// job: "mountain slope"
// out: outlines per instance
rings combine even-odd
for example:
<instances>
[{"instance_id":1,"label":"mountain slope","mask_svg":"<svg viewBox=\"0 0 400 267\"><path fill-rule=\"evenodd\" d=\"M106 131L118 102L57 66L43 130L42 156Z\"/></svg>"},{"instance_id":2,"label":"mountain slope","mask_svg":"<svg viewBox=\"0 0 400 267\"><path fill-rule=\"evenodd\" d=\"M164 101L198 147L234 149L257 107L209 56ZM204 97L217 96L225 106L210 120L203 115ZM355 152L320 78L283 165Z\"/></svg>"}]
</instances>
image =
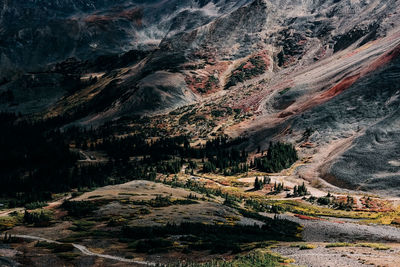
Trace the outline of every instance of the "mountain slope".
<instances>
[{"instance_id":1,"label":"mountain slope","mask_svg":"<svg viewBox=\"0 0 400 267\"><path fill-rule=\"evenodd\" d=\"M221 121L221 131L232 136L249 136L248 149L267 148L269 140L282 140L295 143L303 157L313 156L313 162L298 169L294 175L311 180L322 178L333 184L354 189L379 190L396 195L400 170L396 149L399 141L397 137L399 59L400 49L400 1L357 0L269 1L261 0L245 1L220 0L186 1L171 0L137 1L59 1L52 3L31 0L23 3L3 1L0 18L0 51L1 55L0 66L4 79L0 86L1 110L20 111L47 118L61 116L69 118L68 123L99 126L105 122L132 115L160 116L181 123L170 127L195 135L192 125L169 112L183 106L188 107L184 114L202 118L200 112L208 107L225 108L228 112L241 112L246 119ZM215 127L198 126L209 137Z\"/></svg>"}]
</instances>

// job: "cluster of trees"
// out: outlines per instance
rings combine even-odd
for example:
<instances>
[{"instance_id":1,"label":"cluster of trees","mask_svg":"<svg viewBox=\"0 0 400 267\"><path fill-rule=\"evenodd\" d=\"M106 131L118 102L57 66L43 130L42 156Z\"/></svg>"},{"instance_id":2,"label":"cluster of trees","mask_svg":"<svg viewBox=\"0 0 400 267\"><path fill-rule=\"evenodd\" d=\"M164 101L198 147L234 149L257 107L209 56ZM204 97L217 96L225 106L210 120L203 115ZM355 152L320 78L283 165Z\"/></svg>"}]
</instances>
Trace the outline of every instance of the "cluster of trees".
<instances>
[{"instance_id":1,"label":"cluster of trees","mask_svg":"<svg viewBox=\"0 0 400 267\"><path fill-rule=\"evenodd\" d=\"M25 210L23 221L28 224L32 224L35 226L46 226L50 225L51 218L50 214L45 212L44 210L28 212L29 211Z\"/></svg>"},{"instance_id":2,"label":"cluster of trees","mask_svg":"<svg viewBox=\"0 0 400 267\"><path fill-rule=\"evenodd\" d=\"M248 170L247 160L248 154L245 150L240 151L235 148L228 150L218 150L215 155L209 155L208 162L214 167L218 169L225 174L229 175L242 172L247 172Z\"/></svg>"},{"instance_id":3,"label":"cluster of trees","mask_svg":"<svg viewBox=\"0 0 400 267\"><path fill-rule=\"evenodd\" d=\"M156 180L156 182L161 182L164 184L171 185L172 187L176 187L187 188L191 190L189 191L197 192L205 195L210 198L213 194L215 196L226 197L226 194L223 193L220 188L208 188L202 183L192 180L188 180L184 183L177 180L178 179L173 179L172 181L168 181L165 179L163 180Z\"/></svg>"},{"instance_id":4,"label":"cluster of trees","mask_svg":"<svg viewBox=\"0 0 400 267\"><path fill-rule=\"evenodd\" d=\"M46 202L38 201L30 203L29 203L25 205L25 208L29 210L32 210L42 208L48 205Z\"/></svg>"},{"instance_id":5,"label":"cluster of trees","mask_svg":"<svg viewBox=\"0 0 400 267\"><path fill-rule=\"evenodd\" d=\"M3 237L2 242L6 244L15 243L19 243L24 242L24 240L15 236L16 235L9 234L6 232L5 232Z\"/></svg>"},{"instance_id":6,"label":"cluster of trees","mask_svg":"<svg viewBox=\"0 0 400 267\"><path fill-rule=\"evenodd\" d=\"M298 160L297 153L293 145L279 142L275 143L270 142L269 148L266 156L258 158L255 158L251 166L256 168L262 171L269 172L278 172L284 169L289 168L292 164Z\"/></svg>"},{"instance_id":7,"label":"cluster of trees","mask_svg":"<svg viewBox=\"0 0 400 267\"><path fill-rule=\"evenodd\" d=\"M264 186L265 185L270 183L271 179L269 177L265 176L264 176L262 180L257 177L255 178L254 187L255 190L259 190L263 188Z\"/></svg>"},{"instance_id":8,"label":"cluster of trees","mask_svg":"<svg viewBox=\"0 0 400 267\"><path fill-rule=\"evenodd\" d=\"M76 217L88 216L86 215L90 214L97 209L97 205L94 202L90 201L70 201L66 200L68 201L64 201L60 208L62 208L68 212L68 215Z\"/></svg>"},{"instance_id":9,"label":"cluster of trees","mask_svg":"<svg viewBox=\"0 0 400 267\"><path fill-rule=\"evenodd\" d=\"M178 173L186 159L189 164L189 168L193 169L197 168L197 163L192 159L200 159L204 162L203 169L205 173L218 171L226 175L234 175L232 174L247 172L249 167L247 163L248 153L244 150L240 150L234 147L244 141L244 139L237 139L231 140L226 137L220 137L207 141L205 145L195 148L190 146L190 139L186 136L180 136L150 140L143 134L138 134L121 138L111 137L104 138L98 142L90 144L90 148L104 151L113 159L119 161L128 162L131 158L143 157L142 163L155 166L157 172L166 174L171 173Z\"/></svg>"},{"instance_id":10,"label":"cluster of trees","mask_svg":"<svg viewBox=\"0 0 400 267\"><path fill-rule=\"evenodd\" d=\"M158 195L153 199L145 201L144 200L138 201L133 201L132 204L139 205L148 205L152 207L165 207L173 205L185 205L194 204L198 202L188 198L184 199L173 199L172 200L170 196L166 196Z\"/></svg>"},{"instance_id":11,"label":"cluster of trees","mask_svg":"<svg viewBox=\"0 0 400 267\"><path fill-rule=\"evenodd\" d=\"M244 150L237 149L245 138L231 139L224 137L220 137L207 141L205 145L195 147L191 147L189 137L185 136L149 138L149 133L145 132L120 138L114 137L115 129L107 124L97 129L83 129L76 127L71 127L62 132L57 127L66 121L62 118L32 122L24 120L20 117L9 113L0 113L0 127L7 130L0 137L0 170L2 177L0 181L0 196L14 199L9 206L18 206L33 202L47 200L51 198L52 193L64 192L76 188L90 188L121 183L136 179L156 180L157 173L170 174L177 174L182 168L183 164L188 163L191 170L198 168L196 161L203 161L203 172L218 172L228 175L247 172L249 167L247 163L248 153ZM290 145L277 143L271 144L266 157L255 159L253 165L262 170L269 171L276 171L289 166L297 159L296 150ZM68 148L70 143L75 143L77 147L104 151L110 157L108 162L85 164L76 164L79 156Z\"/></svg>"},{"instance_id":12,"label":"cluster of trees","mask_svg":"<svg viewBox=\"0 0 400 267\"><path fill-rule=\"evenodd\" d=\"M23 199L24 203L28 202L32 202L50 197L52 191L56 191L62 182L58 179L68 174L71 167L75 164L77 157L74 153L70 152L68 145L64 140L60 131L51 129L47 124L42 122L34 123L20 120L18 116L8 113L0 113L0 128L4 130L0 136L0 171L1 175L0 184L0 194L4 197L15 197L18 199Z\"/></svg>"},{"instance_id":13,"label":"cluster of trees","mask_svg":"<svg viewBox=\"0 0 400 267\"><path fill-rule=\"evenodd\" d=\"M293 190L293 194L287 194L287 197L296 197L305 196L309 194L309 193L303 181L302 185L296 186L298 185L294 186Z\"/></svg>"},{"instance_id":14,"label":"cluster of trees","mask_svg":"<svg viewBox=\"0 0 400 267\"><path fill-rule=\"evenodd\" d=\"M178 173L181 169L183 165L184 161L179 159L175 159L170 161L160 162L160 163L156 165L156 169L157 173L170 174L174 174Z\"/></svg>"},{"instance_id":15,"label":"cluster of trees","mask_svg":"<svg viewBox=\"0 0 400 267\"><path fill-rule=\"evenodd\" d=\"M345 202L339 201L335 201L333 207L337 209L350 211L351 210L353 209L354 204L354 200L351 196L347 196L346 200Z\"/></svg>"},{"instance_id":16,"label":"cluster of trees","mask_svg":"<svg viewBox=\"0 0 400 267\"><path fill-rule=\"evenodd\" d=\"M254 199L247 199L245 202L245 206L250 208L257 212L270 212L278 214L286 211L286 209L281 205L272 205L263 201L258 200Z\"/></svg>"},{"instance_id":17,"label":"cluster of trees","mask_svg":"<svg viewBox=\"0 0 400 267\"><path fill-rule=\"evenodd\" d=\"M332 202L332 197L330 196L323 196L325 197L320 197L316 199L318 204L321 205L330 205Z\"/></svg>"},{"instance_id":18,"label":"cluster of trees","mask_svg":"<svg viewBox=\"0 0 400 267\"><path fill-rule=\"evenodd\" d=\"M240 246L243 244L268 240L280 240L291 241L298 240L297 234L298 230L296 230L297 224L291 222L280 220L279 222L272 219L266 218L266 222L263 226L253 225L221 225L217 224L213 225L209 224L184 222L180 224L167 224L163 226L123 226L122 231L122 236L126 239L142 240L139 244L151 243L156 247L161 243L159 238L166 238L170 236L181 236L179 240L188 244L188 248L194 250L211 250L211 253L225 253L230 251L237 252L241 251ZM136 251L143 249L139 246L135 246ZM169 246L169 243L165 242L165 245ZM149 240L155 240L156 242Z\"/></svg>"},{"instance_id":19,"label":"cluster of trees","mask_svg":"<svg viewBox=\"0 0 400 267\"><path fill-rule=\"evenodd\" d=\"M271 194L278 194L282 192L284 189L285 191L284 183L276 183L275 181L273 189L270 190L272 190Z\"/></svg>"},{"instance_id":20,"label":"cluster of trees","mask_svg":"<svg viewBox=\"0 0 400 267\"><path fill-rule=\"evenodd\" d=\"M6 129L0 136L0 170L0 195L5 198L12 198L9 203L9 207L22 206L29 203L51 199L52 193L64 192L76 188L90 188L126 182L130 180L139 179L155 180L157 171L165 173L175 173L179 171L181 166L180 161L163 162L162 164L152 164L145 162L149 158L125 162L113 159L105 163L77 164L78 155L69 149L69 143L74 136L83 132L74 129L63 132L59 131L56 126L61 121L55 120L29 122L12 113L0 113L0 129ZM105 127L102 131L96 130L85 132L86 137L95 136L102 136L110 130Z\"/></svg>"},{"instance_id":21,"label":"cluster of trees","mask_svg":"<svg viewBox=\"0 0 400 267\"><path fill-rule=\"evenodd\" d=\"M266 68L266 65L264 61L261 56L257 56L249 59L249 62L245 62L238 66L233 72L229 78L229 82L225 85L225 89L226 89L239 83L257 76L264 73Z\"/></svg>"},{"instance_id":22,"label":"cluster of trees","mask_svg":"<svg viewBox=\"0 0 400 267\"><path fill-rule=\"evenodd\" d=\"M206 147L202 148L208 161L203 164L203 172L205 173L218 171L226 176L241 173L247 172L249 167L247 163L248 153L244 150L239 150L236 146L245 141L244 137L231 140L226 137L218 137L214 139L207 141L205 146Z\"/></svg>"},{"instance_id":23,"label":"cluster of trees","mask_svg":"<svg viewBox=\"0 0 400 267\"><path fill-rule=\"evenodd\" d=\"M105 151L112 159L122 161L129 161L130 158L134 157L145 156L146 162L149 163L156 163L165 160L169 160L175 157L188 158L205 158L205 152L203 148L192 148L190 145L190 139L186 136L178 136L174 137L158 138L154 140L149 140L149 136L143 133L122 137L116 137L112 135L107 136L96 142L89 145L91 149Z\"/></svg>"},{"instance_id":24,"label":"cluster of trees","mask_svg":"<svg viewBox=\"0 0 400 267\"><path fill-rule=\"evenodd\" d=\"M354 205L354 200L351 196L347 196L346 200L345 201L339 200L329 193L325 196L316 198L317 197L311 196L307 200L313 203L316 202L320 205L329 206L335 209L344 210L352 210Z\"/></svg>"}]
</instances>

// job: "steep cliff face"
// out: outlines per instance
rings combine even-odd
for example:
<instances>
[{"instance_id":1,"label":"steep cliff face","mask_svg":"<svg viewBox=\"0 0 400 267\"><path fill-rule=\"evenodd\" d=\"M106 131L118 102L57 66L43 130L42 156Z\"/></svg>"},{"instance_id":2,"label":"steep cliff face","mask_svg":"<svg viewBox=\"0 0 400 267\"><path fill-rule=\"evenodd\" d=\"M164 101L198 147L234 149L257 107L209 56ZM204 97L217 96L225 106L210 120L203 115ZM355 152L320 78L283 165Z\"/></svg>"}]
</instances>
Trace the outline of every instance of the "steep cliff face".
<instances>
[{"instance_id":1,"label":"steep cliff face","mask_svg":"<svg viewBox=\"0 0 400 267\"><path fill-rule=\"evenodd\" d=\"M47 64L63 60L69 57L76 57L84 60L100 55L125 52L129 50L138 48L145 49L156 47L165 36L193 29L209 22L214 18L239 6L246 1L180 1L176 0L164 1L157 0L151 1L132 0L116 1L109 0L99 1L82 0L78 1L63 0L57 1L10 1L4 0L0 5L0 51L1 57L0 70L19 68L26 70L34 70Z\"/></svg>"},{"instance_id":2,"label":"steep cliff face","mask_svg":"<svg viewBox=\"0 0 400 267\"><path fill-rule=\"evenodd\" d=\"M0 89L2 109L27 113L40 111L47 116L70 115L83 125L98 124L126 115L137 114L149 115L164 113L181 106L202 102L220 103L250 114L252 119L227 129L227 133L234 135L248 134L250 138L249 149L261 144L266 147L268 139L281 139L296 143L301 147L306 142L312 143L313 149L301 148L302 154L316 156L314 163L299 170L297 174L307 179L323 177L331 182L354 188L381 190L397 184L400 169L395 148L398 143L396 128L398 115L399 73L398 64L400 41L400 5L398 0L381 1L377 0L240 0L220 0L88 1L88 0L31 1L2 1L0 8ZM365 173L366 164L371 168Z\"/></svg>"}]
</instances>

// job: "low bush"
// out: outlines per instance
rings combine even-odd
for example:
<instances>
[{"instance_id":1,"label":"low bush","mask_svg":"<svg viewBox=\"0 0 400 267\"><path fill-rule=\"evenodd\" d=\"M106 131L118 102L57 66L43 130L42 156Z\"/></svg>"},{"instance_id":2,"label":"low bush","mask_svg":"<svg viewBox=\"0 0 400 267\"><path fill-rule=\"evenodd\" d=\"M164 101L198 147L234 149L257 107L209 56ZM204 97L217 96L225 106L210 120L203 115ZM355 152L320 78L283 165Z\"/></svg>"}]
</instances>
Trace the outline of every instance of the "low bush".
<instances>
[{"instance_id":1,"label":"low bush","mask_svg":"<svg viewBox=\"0 0 400 267\"><path fill-rule=\"evenodd\" d=\"M48 205L46 202L42 202L39 201L35 202L34 202L26 204L25 207L26 209L31 210L42 208Z\"/></svg>"},{"instance_id":2,"label":"low bush","mask_svg":"<svg viewBox=\"0 0 400 267\"><path fill-rule=\"evenodd\" d=\"M44 241L39 241L34 245L37 247L41 247L52 250L53 253L68 252L73 251L74 248L72 244L68 243L52 243Z\"/></svg>"},{"instance_id":3,"label":"low bush","mask_svg":"<svg viewBox=\"0 0 400 267\"><path fill-rule=\"evenodd\" d=\"M28 212L29 211L25 210L23 221L28 224L33 224L34 226L41 227L45 227L50 225L52 217L50 211L40 210Z\"/></svg>"},{"instance_id":4,"label":"low bush","mask_svg":"<svg viewBox=\"0 0 400 267\"><path fill-rule=\"evenodd\" d=\"M90 214L97 209L97 205L94 203L90 201L70 201L66 200L68 201L64 201L60 208L62 208L66 210L70 216L80 217L89 215Z\"/></svg>"},{"instance_id":5,"label":"low bush","mask_svg":"<svg viewBox=\"0 0 400 267\"><path fill-rule=\"evenodd\" d=\"M168 265L168 267L178 267L176 266L183 267L243 267L247 266L258 267L263 267L267 266L272 267L286 265L294 262L294 260L288 258L282 257L282 256L258 249L258 250L252 252L246 255L240 255L229 261L223 260L214 260L209 262L203 263L180 263Z\"/></svg>"},{"instance_id":6,"label":"low bush","mask_svg":"<svg viewBox=\"0 0 400 267\"><path fill-rule=\"evenodd\" d=\"M173 242L169 240L162 238L155 238L151 239L143 239L133 243L128 247L133 248L138 252L141 253L156 253L160 252L165 251L170 247L172 246Z\"/></svg>"}]
</instances>

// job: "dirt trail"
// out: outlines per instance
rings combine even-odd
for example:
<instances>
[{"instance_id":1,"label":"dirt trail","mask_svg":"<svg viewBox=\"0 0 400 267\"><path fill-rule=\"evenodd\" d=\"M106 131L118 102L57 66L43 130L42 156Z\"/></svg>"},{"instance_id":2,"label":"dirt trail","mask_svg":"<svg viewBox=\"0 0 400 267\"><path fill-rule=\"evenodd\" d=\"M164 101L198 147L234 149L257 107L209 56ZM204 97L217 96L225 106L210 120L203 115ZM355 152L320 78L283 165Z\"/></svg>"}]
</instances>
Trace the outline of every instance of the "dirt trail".
<instances>
[{"instance_id":1,"label":"dirt trail","mask_svg":"<svg viewBox=\"0 0 400 267\"><path fill-rule=\"evenodd\" d=\"M14 212L21 212L25 209L21 208L12 208L14 209L7 210L0 212L0 217L7 216L11 213Z\"/></svg>"},{"instance_id":2,"label":"dirt trail","mask_svg":"<svg viewBox=\"0 0 400 267\"><path fill-rule=\"evenodd\" d=\"M300 266L321 267L343 266L350 267L381 266L394 267L398 267L399 252L399 248L397 244L389 244L390 250L376 250L372 248L358 247L328 248L325 247L327 243L313 243L317 247L313 249L300 249L296 247L291 247L290 244L285 244L273 249L273 251L295 260L295 264Z\"/></svg>"},{"instance_id":3,"label":"dirt trail","mask_svg":"<svg viewBox=\"0 0 400 267\"><path fill-rule=\"evenodd\" d=\"M132 259L128 259L121 257L104 254L96 253L92 252L86 247L82 245L72 243L72 246L77 249L82 253L89 256L95 256L99 257L118 261L132 263L147 266L156 266L156 263L152 262L134 260ZM28 235L21 235L15 234L17 235L11 235L19 238L31 240L44 241L50 243L63 244L60 242L40 237Z\"/></svg>"}]
</instances>

